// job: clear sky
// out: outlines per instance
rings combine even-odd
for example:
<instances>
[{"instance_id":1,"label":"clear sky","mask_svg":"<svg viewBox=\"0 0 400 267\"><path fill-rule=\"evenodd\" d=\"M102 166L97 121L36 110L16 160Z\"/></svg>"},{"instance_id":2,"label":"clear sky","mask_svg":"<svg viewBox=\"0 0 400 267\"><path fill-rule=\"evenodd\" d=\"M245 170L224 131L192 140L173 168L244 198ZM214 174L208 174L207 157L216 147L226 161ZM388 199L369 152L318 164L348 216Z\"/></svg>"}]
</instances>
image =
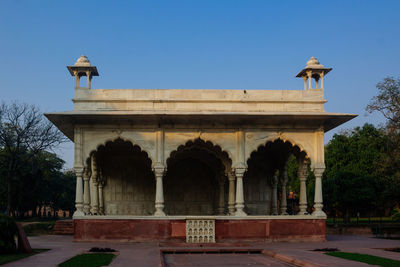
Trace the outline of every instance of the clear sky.
<instances>
[{"instance_id":1,"label":"clear sky","mask_svg":"<svg viewBox=\"0 0 400 267\"><path fill-rule=\"evenodd\" d=\"M378 125L384 122L382 117L377 114L365 116L365 106L377 92L374 86L386 76L399 76L400 52L400 1L239 1L97 1L44 1L0 0L0 99L8 102L14 100L38 105L43 112L64 111L73 109L74 81L64 66L72 65L81 54L85 54L98 69L101 76L93 79L93 88L259 89L303 89L303 81L294 77L312 55L317 57L323 65L334 68L324 80L327 111L360 114L357 118L326 134L327 141L336 132L369 122ZM67 162L66 167L71 167L73 162L72 143L68 143L57 151Z\"/></svg>"}]
</instances>

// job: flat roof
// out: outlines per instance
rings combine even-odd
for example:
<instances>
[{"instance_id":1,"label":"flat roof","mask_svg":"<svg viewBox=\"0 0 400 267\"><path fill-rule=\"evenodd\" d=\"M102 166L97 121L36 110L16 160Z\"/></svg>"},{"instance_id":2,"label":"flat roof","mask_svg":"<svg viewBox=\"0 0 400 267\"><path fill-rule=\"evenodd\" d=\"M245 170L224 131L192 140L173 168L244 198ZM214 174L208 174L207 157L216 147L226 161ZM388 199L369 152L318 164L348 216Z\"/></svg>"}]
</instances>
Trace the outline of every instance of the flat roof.
<instances>
[{"instance_id":1,"label":"flat roof","mask_svg":"<svg viewBox=\"0 0 400 267\"><path fill-rule=\"evenodd\" d=\"M45 116L63 132L70 140L74 140L74 126L87 124L96 125L138 125L151 127L155 127L173 125L184 125L196 127L202 126L213 125L217 128L238 127L246 129L256 125L259 128L277 128L282 127L282 129L316 128L322 125L326 132L358 116L355 114L318 112L218 112L200 111L194 112L164 111L160 112L150 111L84 111L76 110L67 112L45 113Z\"/></svg>"}]
</instances>

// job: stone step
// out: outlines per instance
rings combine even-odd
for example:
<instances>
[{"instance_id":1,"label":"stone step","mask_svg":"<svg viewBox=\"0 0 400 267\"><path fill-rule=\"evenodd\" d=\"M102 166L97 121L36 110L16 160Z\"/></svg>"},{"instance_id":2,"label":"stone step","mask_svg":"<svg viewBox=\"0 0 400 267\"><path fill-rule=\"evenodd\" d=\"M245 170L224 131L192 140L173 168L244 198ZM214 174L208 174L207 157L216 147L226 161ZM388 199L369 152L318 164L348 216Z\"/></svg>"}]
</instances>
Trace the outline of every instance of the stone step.
<instances>
[{"instance_id":1,"label":"stone step","mask_svg":"<svg viewBox=\"0 0 400 267\"><path fill-rule=\"evenodd\" d=\"M60 221L56 221L53 232L53 234L58 235L73 235L74 233L74 224L73 220L58 220Z\"/></svg>"}]
</instances>

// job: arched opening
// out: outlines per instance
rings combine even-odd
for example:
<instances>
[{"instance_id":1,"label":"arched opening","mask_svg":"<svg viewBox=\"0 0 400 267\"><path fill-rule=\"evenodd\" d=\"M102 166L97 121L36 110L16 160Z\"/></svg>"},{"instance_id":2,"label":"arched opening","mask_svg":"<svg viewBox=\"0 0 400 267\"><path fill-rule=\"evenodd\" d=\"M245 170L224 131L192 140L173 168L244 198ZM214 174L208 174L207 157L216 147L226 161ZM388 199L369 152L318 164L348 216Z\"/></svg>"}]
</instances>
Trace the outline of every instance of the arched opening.
<instances>
[{"instance_id":1,"label":"arched opening","mask_svg":"<svg viewBox=\"0 0 400 267\"><path fill-rule=\"evenodd\" d=\"M288 181L288 166L290 159L294 156L299 162L303 162L307 157L306 153L297 146L289 142L278 139L278 140L267 142L265 146L260 146L257 150L253 152L247 162L248 166L248 170L244 176L244 194L246 205L246 212L250 215L282 215L293 214L296 212L291 210L288 213L287 202L288 190L285 188Z\"/></svg>"},{"instance_id":2,"label":"arched opening","mask_svg":"<svg viewBox=\"0 0 400 267\"><path fill-rule=\"evenodd\" d=\"M210 142L205 142L199 138L195 140L187 142L184 146L180 146L177 150L171 153L170 157L167 161L167 172L164 180L165 200L165 212L169 215L205 215L224 214L227 210L227 200L226 195L228 183L225 175L226 163L231 161L226 152L222 151L220 147L214 145Z\"/></svg>"},{"instance_id":3,"label":"arched opening","mask_svg":"<svg viewBox=\"0 0 400 267\"><path fill-rule=\"evenodd\" d=\"M103 214L108 215L151 215L154 211L155 185L155 179L151 167L151 161L145 151L142 151L140 147L120 138L99 147L94 153L95 157L92 156L89 160L95 158L98 171L98 184L101 188L99 200L99 208L103 204ZM87 166L91 166L90 161Z\"/></svg>"}]
</instances>

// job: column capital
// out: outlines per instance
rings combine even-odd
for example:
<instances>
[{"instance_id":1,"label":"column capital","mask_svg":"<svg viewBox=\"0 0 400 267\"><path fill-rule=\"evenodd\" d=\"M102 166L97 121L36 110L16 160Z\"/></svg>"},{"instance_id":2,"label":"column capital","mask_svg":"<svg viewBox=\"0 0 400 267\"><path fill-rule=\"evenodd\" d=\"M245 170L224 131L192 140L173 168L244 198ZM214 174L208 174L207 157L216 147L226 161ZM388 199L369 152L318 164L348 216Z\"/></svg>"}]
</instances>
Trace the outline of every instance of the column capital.
<instances>
[{"instance_id":1,"label":"column capital","mask_svg":"<svg viewBox=\"0 0 400 267\"><path fill-rule=\"evenodd\" d=\"M88 168L86 166L83 170L82 174L83 176L83 178L85 181L90 179L90 172Z\"/></svg>"},{"instance_id":2,"label":"column capital","mask_svg":"<svg viewBox=\"0 0 400 267\"><path fill-rule=\"evenodd\" d=\"M225 174L228 178L229 181L234 181L235 179L235 175L234 171L228 171L226 172L225 173Z\"/></svg>"},{"instance_id":3,"label":"column capital","mask_svg":"<svg viewBox=\"0 0 400 267\"><path fill-rule=\"evenodd\" d=\"M162 163L158 162L159 163L155 163L153 167L154 174L155 174L157 178L157 176L161 176L162 177L166 171L166 167Z\"/></svg>"},{"instance_id":4,"label":"column capital","mask_svg":"<svg viewBox=\"0 0 400 267\"><path fill-rule=\"evenodd\" d=\"M83 175L84 167L78 166L80 167L74 167L74 171L76 176L82 177Z\"/></svg>"},{"instance_id":5,"label":"column capital","mask_svg":"<svg viewBox=\"0 0 400 267\"><path fill-rule=\"evenodd\" d=\"M297 173L300 180L301 181L306 181L308 176L308 167L306 163L302 164L301 164L298 169L298 173Z\"/></svg>"},{"instance_id":6,"label":"column capital","mask_svg":"<svg viewBox=\"0 0 400 267\"><path fill-rule=\"evenodd\" d=\"M276 170L274 173L272 181L272 185L275 186L277 186L278 182L278 176L279 170Z\"/></svg>"},{"instance_id":7,"label":"column capital","mask_svg":"<svg viewBox=\"0 0 400 267\"><path fill-rule=\"evenodd\" d=\"M237 164L234 168L234 171L236 175L243 176L246 171L247 171L247 167L246 164L242 163Z\"/></svg>"},{"instance_id":8,"label":"column capital","mask_svg":"<svg viewBox=\"0 0 400 267\"><path fill-rule=\"evenodd\" d=\"M314 168L314 169L313 171L315 176L318 177L322 177L323 174L325 170L325 168Z\"/></svg>"}]
</instances>

